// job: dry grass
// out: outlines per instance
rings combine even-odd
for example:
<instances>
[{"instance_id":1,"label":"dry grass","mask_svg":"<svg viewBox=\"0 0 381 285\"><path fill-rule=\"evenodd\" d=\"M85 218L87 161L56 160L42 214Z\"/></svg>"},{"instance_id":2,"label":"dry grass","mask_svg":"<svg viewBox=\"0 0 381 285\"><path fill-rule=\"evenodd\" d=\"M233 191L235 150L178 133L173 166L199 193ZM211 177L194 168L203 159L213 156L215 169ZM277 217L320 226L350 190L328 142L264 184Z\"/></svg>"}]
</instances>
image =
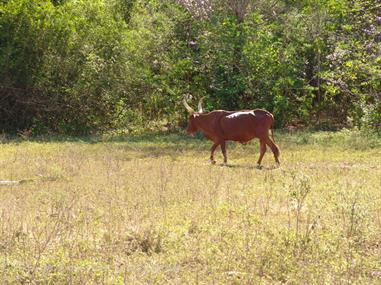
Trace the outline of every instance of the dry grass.
<instances>
[{"instance_id":1,"label":"dry grass","mask_svg":"<svg viewBox=\"0 0 381 285\"><path fill-rule=\"evenodd\" d=\"M229 166L212 166L207 162L210 144L205 140L189 139L177 135L151 136L122 140L59 142L8 141L0 145L0 180L24 180L19 185L0 186L0 278L3 284L381 284L381 141L376 138L362 138L360 133L340 132L342 133L277 135L281 149L282 168L275 170L272 156L268 151L264 160L265 169L259 170L254 168L258 154L257 141L245 146L232 143L228 145ZM217 159L222 163L222 156L218 152Z\"/></svg>"}]
</instances>

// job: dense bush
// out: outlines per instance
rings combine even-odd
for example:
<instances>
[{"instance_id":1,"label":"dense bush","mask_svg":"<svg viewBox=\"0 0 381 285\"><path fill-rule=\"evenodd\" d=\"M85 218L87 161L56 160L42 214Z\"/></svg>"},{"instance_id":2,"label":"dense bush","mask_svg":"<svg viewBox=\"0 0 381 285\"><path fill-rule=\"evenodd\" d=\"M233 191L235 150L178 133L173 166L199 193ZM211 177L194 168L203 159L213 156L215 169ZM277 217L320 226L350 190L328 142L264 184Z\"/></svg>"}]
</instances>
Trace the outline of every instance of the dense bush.
<instances>
[{"instance_id":1,"label":"dense bush","mask_svg":"<svg viewBox=\"0 0 381 285\"><path fill-rule=\"evenodd\" d=\"M102 1L67 1L56 6L48 1L8 1L3 12L1 31L3 45L1 51L2 94L7 97L2 107L2 127L6 130L11 130L33 127L37 132L50 131L68 133L84 133L112 125L121 98L124 82L125 66L123 62L125 50L123 43L123 31L125 27L121 21L117 21L110 17L111 12Z\"/></svg>"},{"instance_id":2,"label":"dense bush","mask_svg":"<svg viewBox=\"0 0 381 285\"><path fill-rule=\"evenodd\" d=\"M278 126L293 124L315 125L328 128L354 125L380 131L381 120L380 115L381 97L380 92L381 12L375 1L346 0L292 1L253 1L121 0L106 1L102 0L35 0L1 0L0 6L0 130L10 132L29 130L35 133L52 133L83 134L115 129L130 129L150 126L154 121L157 125L176 126L186 118L180 101L184 93L192 93L195 99L206 96L207 109L221 108L232 109L262 107L274 112Z\"/></svg>"}]
</instances>

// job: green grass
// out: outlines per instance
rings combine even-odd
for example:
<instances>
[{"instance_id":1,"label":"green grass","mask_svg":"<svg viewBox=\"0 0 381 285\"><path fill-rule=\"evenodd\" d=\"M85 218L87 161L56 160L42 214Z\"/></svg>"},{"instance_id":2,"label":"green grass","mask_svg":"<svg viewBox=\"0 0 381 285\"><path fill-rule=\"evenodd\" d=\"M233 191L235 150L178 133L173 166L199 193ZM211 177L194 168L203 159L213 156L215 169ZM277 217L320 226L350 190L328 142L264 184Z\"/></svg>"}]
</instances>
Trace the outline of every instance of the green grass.
<instances>
[{"instance_id":1,"label":"green grass","mask_svg":"<svg viewBox=\"0 0 381 285\"><path fill-rule=\"evenodd\" d=\"M228 142L228 166L221 166L222 156L218 149L216 157L218 164L213 166L208 163L210 142L199 138L189 138L179 134L169 134L103 138L10 140L3 137L0 152L0 180L25 180L20 185L0 186L0 279L3 284L271 284L381 284L381 139L358 132L343 131L336 133L300 133L290 134L275 132L276 140L281 149L281 168L276 170L270 150L265 154L262 171L254 168L258 155L258 144L256 140L245 146Z\"/></svg>"}]
</instances>

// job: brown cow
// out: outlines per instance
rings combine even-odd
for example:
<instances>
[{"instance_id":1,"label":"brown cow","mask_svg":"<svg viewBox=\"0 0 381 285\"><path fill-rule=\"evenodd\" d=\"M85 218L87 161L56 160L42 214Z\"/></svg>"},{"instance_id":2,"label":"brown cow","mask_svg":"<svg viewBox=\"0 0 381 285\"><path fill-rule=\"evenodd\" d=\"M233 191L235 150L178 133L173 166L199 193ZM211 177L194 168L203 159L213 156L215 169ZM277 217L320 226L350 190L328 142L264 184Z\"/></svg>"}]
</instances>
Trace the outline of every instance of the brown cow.
<instances>
[{"instance_id":1,"label":"brown cow","mask_svg":"<svg viewBox=\"0 0 381 285\"><path fill-rule=\"evenodd\" d=\"M210 160L212 164L215 164L214 156L214 152L218 145L220 145L224 158L224 163L227 163L227 159L225 142L229 140L236 141L245 144L254 138L260 139L260 155L257 163L257 167L261 168L261 162L266 150L266 144L270 147L274 155L275 160L278 165L280 164L278 157L280 153L278 147L269 136L269 129L273 137L272 129L274 120L273 116L270 112L261 109L234 111L216 110L208 113L204 113L202 107L202 98L198 103L199 111L195 112L188 104L184 96L183 103L189 114L187 132L189 135L200 129L206 137L214 142L211 151Z\"/></svg>"}]
</instances>

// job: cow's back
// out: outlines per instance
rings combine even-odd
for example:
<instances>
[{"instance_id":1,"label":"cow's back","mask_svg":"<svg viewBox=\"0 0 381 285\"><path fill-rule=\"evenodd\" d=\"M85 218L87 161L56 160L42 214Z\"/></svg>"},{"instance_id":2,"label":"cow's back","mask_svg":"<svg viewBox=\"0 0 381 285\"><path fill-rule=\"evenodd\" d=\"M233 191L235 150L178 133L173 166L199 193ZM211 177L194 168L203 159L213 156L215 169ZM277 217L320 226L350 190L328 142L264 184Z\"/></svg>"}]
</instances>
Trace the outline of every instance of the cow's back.
<instances>
[{"instance_id":1,"label":"cow's back","mask_svg":"<svg viewBox=\"0 0 381 285\"><path fill-rule=\"evenodd\" d=\"M249 141L254 138L260 138L267 135L268 131L271 127L273 122L273 118L272 114L267 111L260 109L256 109L254 110L245 110L234 112L230 112L222 117L220 121L220 124L223 134L225 140L229 140L238 141L244 143Z\"/></svg>"}]
</instances>

